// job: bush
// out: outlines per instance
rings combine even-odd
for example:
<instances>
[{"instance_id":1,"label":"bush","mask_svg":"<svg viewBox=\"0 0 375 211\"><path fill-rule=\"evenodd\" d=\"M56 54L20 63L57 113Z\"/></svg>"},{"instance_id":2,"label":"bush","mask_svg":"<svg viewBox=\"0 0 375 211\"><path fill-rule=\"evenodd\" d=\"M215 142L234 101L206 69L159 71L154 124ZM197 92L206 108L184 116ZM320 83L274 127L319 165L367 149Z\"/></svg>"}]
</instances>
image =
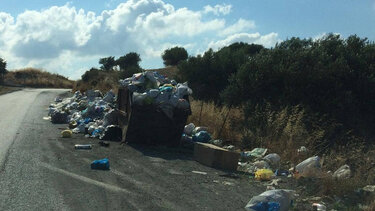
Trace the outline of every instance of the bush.
<instances>
[{"instance_id":1,"label":"bush","mask_svg":"<svg viewBox=\"0 0 375 211\"><path fill-rule=\"evenodd\" d=\"M182 47L177 47L176 45L176 47L169 49L165 50L163 54L162 53L162 58L164 61L164 65L169 66L175 66L181 61L183 61L187 59L188 58L188 54L186 50Z\"/></svg>"}]
</instances>

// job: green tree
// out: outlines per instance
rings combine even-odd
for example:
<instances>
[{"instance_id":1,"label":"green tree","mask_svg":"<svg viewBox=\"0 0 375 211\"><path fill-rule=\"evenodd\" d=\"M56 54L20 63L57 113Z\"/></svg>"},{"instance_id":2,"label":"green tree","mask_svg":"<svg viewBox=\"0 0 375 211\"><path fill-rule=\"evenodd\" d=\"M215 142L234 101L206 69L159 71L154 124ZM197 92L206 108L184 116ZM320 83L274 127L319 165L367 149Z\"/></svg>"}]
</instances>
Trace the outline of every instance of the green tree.
<instances>
[{"instance_id":1,"label":"green tree","mask_svg":"<svg viewBox=\"0 0 375 211\"><path fill-rule=\"evenodd\" d=\"M112 56L108 56L110 57L100 58L99 63L100 65L101 63L101 65L100 69L109 71L110 69L111 71L116 64L115 58Z\"/></svg>"},{"instance_id":2,"label":"green tree","mask_svg":"<svg viewBox=\"0 0 375 211\"><path fill-rule=\"evenodd\" d=\"M174 66L178 65L179 62L182 61L186 60L188 58L188 54L186 50L182 47L177 47L177 46L170 49L165 50L163 54L162 53L162 58L164 61L164 65L169 66Z\"/></svg>"},{"instance_id":3,"label":"green tree","mask_svg":"<svg viewBox=\"0 0 375 211\"><path fill-rule=\"evenodd\" d=\"M235 43L223 48L216 52L211 49L205 52L203 56L199 55L195 57L191 57L187 60L180 63L178 67L181 79L180 80L188 81L190 86L194 90L193 95L195 99L206 101L213 101L219 104L220 100L220 94L227 86L229 82L228 80L231 75L237 72L239 68L251 58L262 50L264 46L244 43Z\"/></svg>"},{"instance_id":4,"label":"green tree","mask_svg":"<svg viewBox=\"0 0 375 211\"><path fill-rule=\"evenodd\" d=\"M6 62L4 59L0 58L0 77L1 75L0 80L0 84L3 84L4 82L4 75L8 72L6 68L7 63Z\"/></svg>"},{"instance_id":5,"label":"green tree","mask_svg":"<svg viewBox=\"0 0 375 211\"><path fill-rule=\"evenodd\" d=\"M119 65L120 69L121 70L125 70L130 67L138 67L139 69L139 63L141 60L140 55L134 52L131 52L127 54L118 58L116 61L116 64Z\"/></svg>"}]
</instances>

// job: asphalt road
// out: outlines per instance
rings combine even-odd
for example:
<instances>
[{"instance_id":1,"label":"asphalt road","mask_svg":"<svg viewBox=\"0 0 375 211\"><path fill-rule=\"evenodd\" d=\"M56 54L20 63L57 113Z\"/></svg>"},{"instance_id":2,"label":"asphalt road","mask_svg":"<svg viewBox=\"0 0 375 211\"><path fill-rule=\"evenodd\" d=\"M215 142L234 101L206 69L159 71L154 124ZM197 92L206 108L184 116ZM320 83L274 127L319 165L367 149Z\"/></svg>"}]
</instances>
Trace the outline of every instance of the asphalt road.
<instances>
[{"instance_id":1,"label":"asphalt road","mask_svg":"<svg viewBox=\"0 0 375 211\"><path fill-rule=\"evenodd\" d=\"M114 142L107 148L98 145L98 140L85 138L81 135L75 135L71 138L67 139L60 138L60 133L67 125L54 125L43 119L47 114L47 107L57 95L67 91L61 90L28 89L0 96L0 159L1 163L0 178L0 210L242 210L251 197L264 191L266 187L262 184L254 181L243 175L236 179L225 177L226 172L204 166L194 161L190 152L185 150L160 147L130 146ZM90 170L90 164L94 159L110 158L110 171ZM74 150L74 144L89 143L93 144L93 150ZM191 172L198 171L208 173L205 175Z\"/></svg>"}]
</instances>

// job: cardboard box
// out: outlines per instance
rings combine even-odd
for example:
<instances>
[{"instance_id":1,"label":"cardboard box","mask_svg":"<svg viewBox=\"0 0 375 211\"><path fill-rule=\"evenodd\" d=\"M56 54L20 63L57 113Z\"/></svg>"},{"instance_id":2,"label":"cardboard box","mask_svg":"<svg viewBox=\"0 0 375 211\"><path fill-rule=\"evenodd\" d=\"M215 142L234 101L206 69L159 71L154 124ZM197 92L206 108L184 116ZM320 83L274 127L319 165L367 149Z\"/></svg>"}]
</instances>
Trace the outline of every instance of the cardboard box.
<instances>
[{"instance_id":1,"label":"cardboard box","mask_svg":"<svg viewBox=\"0 0 375 211\"><path fill-rule=\"evenodd\" d=\"M202 164L212 167L221 169L226 170L234 171L237 170L238 162L240 155L239 153L230 151L227 150L211 144L203 143L196 142L194 146L194 160L195 160Z\"/></svg>"}]
</instances>

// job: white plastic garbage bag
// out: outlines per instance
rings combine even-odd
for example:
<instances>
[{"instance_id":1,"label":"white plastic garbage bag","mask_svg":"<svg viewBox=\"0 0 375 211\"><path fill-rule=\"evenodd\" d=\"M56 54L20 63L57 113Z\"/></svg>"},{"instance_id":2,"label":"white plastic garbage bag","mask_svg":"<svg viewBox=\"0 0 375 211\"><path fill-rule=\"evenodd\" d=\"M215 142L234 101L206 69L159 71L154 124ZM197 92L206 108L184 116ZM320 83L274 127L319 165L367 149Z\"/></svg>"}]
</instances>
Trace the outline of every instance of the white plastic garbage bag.
<instances>
[{"instance_id":1,"label":"white plastic garbage bag","mask_svg":"<svg viewBox=\"0 0 375 211\"><path fill-rule=\"evenodd\" d=\"M351 174L351 171L349 166L345 164L345 165L342 166L337 170L333 173L333 177L337 178L338 179L346 179L350 178Z\"/></svg>"},{"instance_id":2,"label":"white plastic garbage bag","mask_svg":"<svg viewBox=\"0 0 375 211\"><path fill-rule=\"evenodd\" d=\"M196 126L192 123L189 124L184 127L184 133L187 135L192 136L193 135L193 131L195 127Z\"/></svg>"},{"instance_id":3,"label":"white plastic garbage bag","mask_svg":"<svg viewBox=\"0 0 375 211\"><path fill-rule=\"evenodd\" d=\"M295 168L297 174L295 174L299 177L303 176L304 177L318 177L321 175L321 171L320 158L317 156L313 156L315 157L311 157L298 164Z\"/></svg>"},{"instance_id":4,"label":"white plastic garbage bag","mask_svg":"<svg viewBox=\"0 0 375 211\"><path fill-rule=\"evenodd\" d=\"M276 209L271 210L288 211L293 205L294 196L295 192L292 190L280 189L276 189L274 190L268 190L257 196L254 196L248 203L245 208L246 210L251 211L256 211L267 210L265 209L268 205L268 207L272 206Z\"/></svg>"},{"instance_id":5,"label":"white plastic garbage bag","mask_svg":"<svg viewBox=\"0 0 375 211\"><path fill-rule=\"evenodd\" d=\"M275 166L275 167L279 165L281 159L279 155L275 153L271 153L271 154L266 155L263 159L267 161L271 166Z\"/></svg>"}]
</instances>

